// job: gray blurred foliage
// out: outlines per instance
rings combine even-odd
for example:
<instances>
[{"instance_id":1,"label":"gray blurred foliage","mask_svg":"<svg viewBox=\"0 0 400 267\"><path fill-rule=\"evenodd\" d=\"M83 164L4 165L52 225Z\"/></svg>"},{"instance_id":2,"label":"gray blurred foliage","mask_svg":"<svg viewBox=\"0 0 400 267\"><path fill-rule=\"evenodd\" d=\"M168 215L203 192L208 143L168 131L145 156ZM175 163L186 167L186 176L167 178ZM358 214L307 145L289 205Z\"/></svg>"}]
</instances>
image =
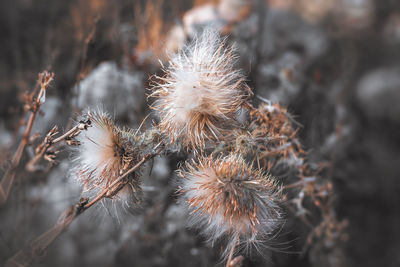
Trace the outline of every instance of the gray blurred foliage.
<instances>
[{"instance_id":1,"label":"gray blurred foliage","mask_svg":"<svg viewBox=\"0 0 400 267\"><path fill-rule=\"evenodd\" d=\"M144 92L143 88L144 74L141 72L132 73L128 70L119 69L115 62L103 62L93 69L90 74L81 81L75 90L79 90L78 102L78 106L80 109L84 109L88 107L99 107L111 113L117 119L127 115L132 122L134 119L134 114L131 110L141 110L144 100Z\"/></svg>"}]
</instances>

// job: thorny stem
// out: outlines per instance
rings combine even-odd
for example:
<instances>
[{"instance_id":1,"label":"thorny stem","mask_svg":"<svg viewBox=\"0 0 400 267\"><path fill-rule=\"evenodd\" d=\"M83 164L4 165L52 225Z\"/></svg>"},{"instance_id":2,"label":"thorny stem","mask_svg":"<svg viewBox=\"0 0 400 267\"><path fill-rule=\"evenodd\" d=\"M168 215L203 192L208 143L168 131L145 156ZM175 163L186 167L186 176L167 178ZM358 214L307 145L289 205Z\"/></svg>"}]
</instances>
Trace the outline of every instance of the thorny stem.
<instances>
[{"instance_id":1,"label":"thorny stem","mask_svg":"<svg viewBox=\"0 0 400 267\"><path fill-rule=\"evenodd\" d=\"M145 155L142 158L137 164L120 176L112 183L89 202L87 198L81 198L78 204L70 206L66 211L62 213L57 222L53 227L38 237L26 247L22 249L18 252L6 262L6 267L17 266L28 266L36 256L40 256L47 248L79 215L108 195L107 193L113 190L115 186L122 182L127 176L135 171L147 161L161 153L164 147L159 145L155 147L156 151ZM123 187L119 187L115 193L116 193Z\"/></svg>"},{"instance_id":2,"label":"thorny stem","mask_svg":"<svg viewBox=\"0 0 400 267\"><path fill-rule=\"evenodd\" d=\"M49 86L54 77L54 73L49 73L46 71L39 74L40 90L37 97L33 102L31 106L31 113L29 118L27 124L25 131L16 151L12 157L11 164L5 173L1 182L0 183L0 204L5 203L8 197L15 178L16 173L16 169L18 166L22 157L25 147L28 143L30 135L36 115L40 108L41 100Z\"/></svg>"}]
</instances>

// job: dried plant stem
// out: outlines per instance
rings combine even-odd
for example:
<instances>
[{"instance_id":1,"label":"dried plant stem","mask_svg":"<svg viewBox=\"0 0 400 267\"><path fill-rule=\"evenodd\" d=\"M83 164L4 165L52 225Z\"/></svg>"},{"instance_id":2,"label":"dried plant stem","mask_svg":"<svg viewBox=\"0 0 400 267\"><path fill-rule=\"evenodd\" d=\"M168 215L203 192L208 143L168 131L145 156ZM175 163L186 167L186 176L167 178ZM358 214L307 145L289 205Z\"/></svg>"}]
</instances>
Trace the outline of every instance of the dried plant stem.
<instances>
[{"instance_id":1,"label":"dried plant stem","mask_svg":"<svg viewBox=\"0 0 400 267\"><path fill-rule=\"evenodd\" d=\"M143 157L136 165L127 171L112 183L106 188L99 193L95 198L82 207L84 210L87 209L95 204L113 190L113 188L121 182L130 174L138 169L143 163L160 153L155 152L157 153L153 154L148 154Z\"/></svg>"},{"instance_id":2,"label":"dried plant stem","mask_svg":"<svg viewBox=\"0 0 400 267\"><path fill-rule=\"evenodd\" d=\"M7 267L16 266L27 266L37 257L43 254L50 244L82 213L101 200L106 197L111 193L113 195L121 189L118 185L124 181L127 176L135 171L147 161L161 153L164 148L160 147L155 152L144 155L138 163L116 179L116 180L103 190L95 197L90 202L88 198L81 198L78 204L70 206L59 218L57 223L52 228L41 235L32 242L26 247L17 252L13 257L9 258L6 264Z\"/></svg>"},{"instance_id":3,"label":"dried plant stem","mask_svg":"<svg viewBox=\"0 0 400 267\"><path fill-rule=\"evenodd\" d=\"M81 124L77 125L65 133L61 136L57 138L52 141L52 144L55 144L66 139L66 138L71 136L72 135L73 135L81 130L80 128Z\"/></svg>"},{"instance_id":4,"label":"dried plant stem","mask_svg":"<svg viewBox=\"0 0 400 267\"><path fill-rule=\"evenodd\" d=\"M46 90L50 85L50 83L53 79L54 73L43 72L39 74L40 91L39 92L36 99L31 104L31 113L27 123L27 125L22 138L15 153L14 154L11 161L11 165L9 167L6 171L0 184L0 204L5 203L7 199L14 181L16 173L16 169L18 166L22 157L25 148L28 143L30 135L36 115L40 108L41 100L44 96Z\"/></svg>"},{"instance_id":5,"label":"dried plant stem","mask_svg":"<svg viewBox=\"0 0 400 267\"><path fill-rule=\"evenodd\" d=\"M26 168L29 171L35 171L37 168L37 164L43 157L52 163L55 156L45 156L46 152L53 148L55 144L73 137L79 134L80 131L89 127L88 122L81 122L59 137L52 140L53 135L57 134L58 129L57 126L53 127L50 131L46 136L42 143L38 146L35 152L35 156L27 163Z\"/></svg>"}]
</instances>

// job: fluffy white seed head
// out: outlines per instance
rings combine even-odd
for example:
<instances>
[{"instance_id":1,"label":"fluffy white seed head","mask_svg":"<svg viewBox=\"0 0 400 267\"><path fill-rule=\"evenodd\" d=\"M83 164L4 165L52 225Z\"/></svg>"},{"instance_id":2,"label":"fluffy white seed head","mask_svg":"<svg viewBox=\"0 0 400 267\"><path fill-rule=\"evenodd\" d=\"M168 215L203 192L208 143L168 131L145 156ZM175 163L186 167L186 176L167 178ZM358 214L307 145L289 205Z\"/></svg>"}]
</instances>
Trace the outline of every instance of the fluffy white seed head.
<instances>
[{"instance_id":1,"label":"fluffy white seed head","mask_svg":"<svg viewBox=\"0 0 400 267\"><path fill-rule=\"evenodd\" d=\"M248 246L267 239L270 234L279 227L281 220L281 214L278 205L281 198L281 190L269 176L264 175L262 171L252 169L239 155L231 154L225 157L214 159L210 157L200 159L198 163L187 164L185 169L180 172L182 178L180 191L185 202L189 207L191 214L190 225L202 228L204 234L212 241L225 237L227 241L226 253L234 247Z\"/></svg>"},{"instance_id":2,"label":"fluffy white seed head","mask_svg":"<svg viewBox=\"0 0 400 267\"><path fill-rule=\"evenodd\" d=\"M82 186L84 191L95 192L106 188L120 176L122 171L134 163L136 159L133 150L134 141L130 135L130 132L122 130L116 126L111 118L105 113L98 111L93 113L88 112L88 118L91 123L90 127L83 131L75 138L79 143L75 150L75 157L73 160L74 166L71 174ZM121 188L114 198L125 201L131 197L130 194L138 192L140 189L136 177L130 177L127 182L117 186Z\"/></svg>"},{"instance_id":3,"label":"fluffy white seed head","mask_svg":"<svg viewBox=\"0 0 400 267\"><path fill-rule=\"evenodd\" d=\"M163 77L158 77L158 81L151 96L157 98L153 106L159 112L161 129L169 136L172 142L181 141L184 145L194 147L202 147L207 140L217 140L223 136L224 129L228 124L232 125L236 113L246 97L247 92L244 77L240 71L233 68L236 56L232 47L226 45L225 41L217 32L206 28L200 37L194 39L192 43L185 47L172 57Z\"/></svg>"}]
</instances>

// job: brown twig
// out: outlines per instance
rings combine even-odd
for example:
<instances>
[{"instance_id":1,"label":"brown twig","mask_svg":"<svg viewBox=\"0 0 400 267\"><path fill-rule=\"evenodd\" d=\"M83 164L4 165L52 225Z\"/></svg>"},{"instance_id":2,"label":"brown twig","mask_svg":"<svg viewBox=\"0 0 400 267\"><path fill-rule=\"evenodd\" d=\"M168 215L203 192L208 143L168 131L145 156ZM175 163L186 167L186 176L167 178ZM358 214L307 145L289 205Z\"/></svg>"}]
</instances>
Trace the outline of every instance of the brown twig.
<instances>
[{"instance_id":1,"label":"brown twig","mask_svg":"<svg viewBox=\"0 0 400 267\"><path fill-rule=\"evenodd\" d=\"M42 255L47 248L77 217L92 206L104 198L112 196L122 189L120 185L128 175L134 172L146 162L160 153L165 148L161 146L157 150L158 145L154 148L157 149L155 152L144 155L140 161L135 165L120 176L112 183L103 190L89 202L89 198L81 198L78 204L69 207L59 218L57 223L52 228L41 235L32 242L26 247L22 249L6 261L6 267L17 266L27 266L38 256Z\"/></svg>"},{"instance_id":2,"label":"brown twig","mask_svg":"<svg viewBox=\"0 0 400 267\"><path fill-rule=\"evenodd\" d=\"M16 169L18 166L22 157L25 148L28 143L33 125L36 115L39 110L42 103L43 103L42 98L44 98L46 89L50 86L50 84L54 77L54 73L49 73L46 71L39 74L38 82L40 83L40 90L37 96L30 105L30 109L31 113L29 118L27 124L25 131L16 151L13 156L9 167L6 171L0 183L0 204L5 203L7 199L14 181L16 173Z\"/></svg>"},{"instance_id":3,"label":"brown twig","mask_svg":"<svg viewBox=\"0 0 400 267\"><path fill-rule=\"evenodd\" d=\"M65 140L69 145L73 145L77 144L77 140L72 140L72 138L79 134L81 130L87 129L90 125L90 120L82 121L78 124L62 135L54 139L53 138L58 132L58 127L54 126L49 132L44 139L42 143L38 145L35 151L35 156L28 162L26 166L26 170L31 171L36 171L38 162L43 158L52 163L54 162L55 154L58 154L54 150L54 146L58 143Z\"/></svg>"},{"instance_id":4,"label":"brown twig","mask_svg":"<svg viewBox=\"0 0 400 267\"><path fill-rule=\"evenodd\" d=\"M130 174L136 170L145 162L157 155L161 152L161 150L157 150L159 151L153 154L147 154L133 167L127 171L122 175L118 178L106 188L99 193L96 197L85 205L83 206L83 210L85 210L89 208L95 204L100 200L106 196L106 195L111 193L114 195L115 193L114 188L120 183Z\"/></svg>"}]
</instances>

